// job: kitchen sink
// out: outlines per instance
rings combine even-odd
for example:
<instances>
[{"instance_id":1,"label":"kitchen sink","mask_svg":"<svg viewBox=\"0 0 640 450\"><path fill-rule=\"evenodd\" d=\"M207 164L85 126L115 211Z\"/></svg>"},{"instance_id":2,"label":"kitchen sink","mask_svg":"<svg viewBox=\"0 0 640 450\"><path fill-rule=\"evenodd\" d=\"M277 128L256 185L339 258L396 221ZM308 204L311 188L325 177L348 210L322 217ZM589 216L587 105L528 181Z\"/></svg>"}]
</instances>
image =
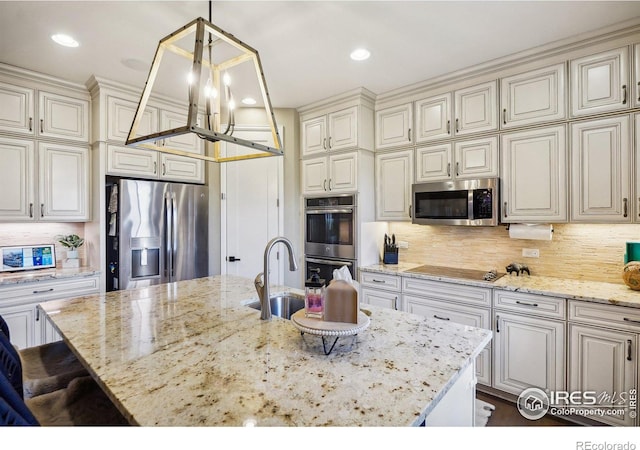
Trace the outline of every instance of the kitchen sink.
<instances>
[{"instance_id":1,"label":"kitchen sink","mask_svg":"<svg viewBox=\"0 0 640 450\"><path fill-rule=\"evenodd\" d=\"M290 319L293 314L301 309L305 307L304 297L291 294L272 296L270 299L271 311L273 315L287 319ZM257 310L261 310L261 306L260 301L254 301L246 305Z\"/></svg>"}]
</instances>

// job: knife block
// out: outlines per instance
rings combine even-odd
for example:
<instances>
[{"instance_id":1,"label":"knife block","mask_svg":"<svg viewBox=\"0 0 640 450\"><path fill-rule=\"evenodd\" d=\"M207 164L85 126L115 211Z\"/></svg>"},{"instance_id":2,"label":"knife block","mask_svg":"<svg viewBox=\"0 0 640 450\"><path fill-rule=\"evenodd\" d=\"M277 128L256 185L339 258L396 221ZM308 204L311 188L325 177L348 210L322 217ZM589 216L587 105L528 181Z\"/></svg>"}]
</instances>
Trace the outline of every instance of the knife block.
<instances>
[{"instance_id":1,"label":"knife block","mask_svg":"<svg viewBox=\"0 0 640 450\"><path fill-rule=\"evenodd\" d=\"M324 321L336 322L358 323L358 311L359 307L358 298L358 293L355 287L348 282L343 280L332 280L325 291L324 316Z\"/></svg>"},{"instance_id":2,"label":"knife block","mask_svg":"<svg viewBox=\"0 0 640 450\"><path fill-rule=\"evenodd\" d=\"M397 248L391 251L385 251L383 257L383 263L386 264L398 264L398 250Z\"/></svg>"}]
</instances>

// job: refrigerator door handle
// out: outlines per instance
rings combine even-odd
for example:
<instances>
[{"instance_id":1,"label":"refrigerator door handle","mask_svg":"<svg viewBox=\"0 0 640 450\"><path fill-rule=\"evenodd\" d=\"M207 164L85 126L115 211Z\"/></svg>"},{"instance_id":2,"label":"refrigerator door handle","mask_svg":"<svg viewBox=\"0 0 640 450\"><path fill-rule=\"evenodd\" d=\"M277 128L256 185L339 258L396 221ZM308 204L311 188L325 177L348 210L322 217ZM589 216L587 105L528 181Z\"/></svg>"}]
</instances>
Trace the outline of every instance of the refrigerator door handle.
<instances>
[{"instance_id":1,"label":"refrigerator door handle","mask_svg":"<svg viewBox=\"0 0 640 450\"><path fill-rule=\"evenodd\" d=\"M173 264L172 257L172 247L171 249L172 241L171 237L173 233L172 226L173 225L172 218L172 210L171 205L170 194L166 192L165 197L165 219L166 223L165 232L165 265L164 269L165 277L167 278L171 277Z\"/></svg>"},{"instance_id":2,"label":"refrigerator door handle","mask_svg":"<svg viewBox=\"0 0 640 450\"><path fill-rule=\"evenodd\" d=\"M178 246L177 237L177 230L178 226L177 221L178 220L176 199L174 191L171 195L172 207L172 222L173 220L172 229L172 244L171 248L172 254L171 277L171 281L174 281L174 275L175 277L174 268L174 261L176 260L176 256Z\"/></svg>"}]
</instances>

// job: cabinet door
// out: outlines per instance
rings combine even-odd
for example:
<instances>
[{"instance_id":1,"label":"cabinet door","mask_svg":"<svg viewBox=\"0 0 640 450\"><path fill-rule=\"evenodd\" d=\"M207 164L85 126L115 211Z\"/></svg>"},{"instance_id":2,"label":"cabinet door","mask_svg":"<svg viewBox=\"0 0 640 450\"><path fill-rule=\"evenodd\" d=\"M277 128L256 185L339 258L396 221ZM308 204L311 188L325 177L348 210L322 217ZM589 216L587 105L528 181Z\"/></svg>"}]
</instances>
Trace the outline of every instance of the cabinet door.
<instances>
[{"instance_id":1,"label":"cabinet door","mask_svg":"<svg viewBox=\"0 0 640 450\"><path fill-rule=\"evenodd\" d=\"M507 128L548 121L561 120L565 118L565 80L566 74L564 62L555 65L501 79L502 128Z\"/></svg>"},{"instance_id":2,"label":"cabinet door","mask_svg":"<svg viewBox=\"0 0 640 450\"><path fill-rule=\"evenodd\" d=\"M368 304L396 310L403 310L402 305L401 297L400 293L396 292L380 290L368 289L365 288L361 290L362 296L362 302Z\"/></svg>"},{"instance_id":3,"label":"cabinet door","mask_svg":"<svg viewBox=\"0 0 640 450\"><path fill-rule=\"evenodd\" d=\"M635 197L636 197L634 202L635 206L634 222L640 222L640 114L636 114L634 117L635 123Z\"/></svg>"},{"instance_id":4,"label":"cabinet door","mask_svg":"<svg viewBox=\"0 0 640 450\"><path fill-rule=\"evenodd\" d=\"M328 172L327 161L327 157L322 157L305 160L302 160L302 179L303 187L302 189L304 194L310 194L323 193L327 191Z\"/></svg>"},{"instance_id":5,"label":"cabinet door","mask_svg":"<svg viewBox=\"0 0 640 450\"><path fill-rule=\"evenodd\" d=\"M376 124L375 128L376 140L376 149L380 149L403 146L412 144L412 103L402 105L388 108L382 110L376 111Z\"/></svg>"},{"instance_id":6,"label":"cabinet door","mask_svg":"<svg viewBox=\"0 0 640 450\"><path fill-rule=\"evenodd\" d=\"M634 77L633 84L634 88L633 103L634 108L640 106L640 44L635 44L634 49Z\"/></svg>"},{"instance_id":7,"label":"cabinet door","mask_svg":"<svg viewBox=\"0 0 640 450\"><path fill-rule=\"evenodd\" d=\"M454 93L455 99L455 135L462 135L484 131L497 130L497 81L493 81L458 90Z\"/></svg>"},{"instance_id":8,"label":"cabinet door","mask_svg":"<svg viewBox=\"0 0 640 450\"><path fill-rule=\"evenodd\" d=\"M594 406L594 408L621 409L625 412L621 415L614 414L592 418L614 425L634 425L634 418L630 417L628 405L620 396L629 394L632 389L637 389L636 376L637 364L635 350L637 346L637 335L632 333L574 324L569 324L569 378L568 391L573 392L595 391L597 396L605 401Z\"/></svg>"},{"instance_id":9,"label":"cabinet door","mask_svg":"<svg viewBox=\"0 0 640 450\"><path fill-rule=\"evenodd\" d=\"M131 128L132 123L135 116L138 104L134 101L109 96L107 99L107 106L108 110L107 119L107 140L116 141L122 143L126 141ZM147 106L142 116L141 121L138 127L138 132L137 136L147 135L158 131L159 117L159 113L157 108Z\"/></svg>"},{"instance_id":10,"label":"cabinet door","mask_svg":"<svg viewBox=\"0 0 640 450\"><path fill-rule=\"evenodd\" d=\"M344 154L334 155L329 156L329 171L328 190L331 192L338 192L353 191L357 190L357 152Z\"/></svg>"},{"instance_id":11,"label":"cabinet door","mask_svg":"<svg viewBox=\"0 0 640 450\"><path fill-rule=\"evenodd\" d=\"M194 133L188 133L181 135L172 137L163 140L162 145L170 148L187 151L191 153L202 154L203 150L202 140L197 137ZM187 111L180 111L160 110L160 129L167 130L186 126L187 115Z\"/></svg>"},{"instance_id":12,"label":"cabinet door","mask_svg":"<svg viewBox=\"0 0 640 450\"><path fill-rule=\"evenodd\" d=\"M452 170L456 179L481 178L484 177L498 177L498 144L497 137L488 137L485 138L456 142L454 148L454 156L455 164Z\"/></svg>"},{"instance_id":13,"label":"cabinet door","mask_svg":"<svg viewBox=\"0 0 640 450\"><path fill-rule=\"evenodd\" d=\"M36 325L36 307L34 303L7 307L0 307L0 314L8 325L12 344L21 349L40 344L40 330Z\"/></svg>"},{"instance_id":14,"label":"cabinet door","mask_svg":"<svg viewBox=\"0 0 640 450\"><path fill-rule=\"evenodd\" d=\"M89 219L90 186L89 179L89 149L85 148L66 146L40 142L39 147L39 199L40 203L39 210L41 220L62 221L85 221Z\"/></svg>"},{"instance_id":15,"label":"cabinet door","mask_svg":"<svg viewBox=\"0 0 640 450\"><path fill-rule=\"evenodd\" d=\"M357 147L358 143L357 136L358 129L357 116L357 107L353 107L348 109L332 113L328 115L329 131L328 150L340 150Z\"/></svg>"},{"instance_id":16,"label":"cabinet door","mask_svg":"<svg viewBox=\"0 0 640 450\"><path fill-rule=\"evenodd\" d=\"M629 97L632 93L628 85L629 55L627 46L616 49L588 56L570 61L571 91L571 100L572 114L576 116L618 110L628 108L631 102Z\"/></svg>"},{"instance_id":17,"label":"cabinet door","mask_svg":"<svg viewBox=\"0 0 640 450\"><path fill-rule=\"evenodd\" d=\"M447 138L451 136L451 116L452 94L448 93L417 101L415 104L416 120L416 138L416 143L432 141L433 140Z\"/></svg>"},{"instance_id":18,"label":"cabinet door","mask_svg":"<svg viewBox=\"0 0 640 450\"><path fill-rule=\"evenodd\" d=\"M326 116L321 116L321 117L310 119L302 122L302 154L303 156L325 152L327 149L327 141Z\"/></svg>"},{"instance_id":19,"label":"cabinet door","mask_svg":"<svg viewBox=\"0 0 640 450\"><path fill-rule=\"evenodd\" d=\"M0 131L18 133L32 135L35 133L34 115L34 90L6 83L0 83Z\"/></svg>"},{"instance_id":20,"label":"cabinet door","mask_svg":"<svg viewBox=\"0 0 640 450\"><path fill-rule=\"evenodd\" d=\"M424 182L448 180L452 179L452 143L441 144L422 147L416 149L416 176L415 181L418 183Z\"/></svg>"},{"instance_id":21,"label":"cabinet door","mask_svg":"<svg viewBox=\"0 0 640 450\"><path fill-rule=\"evenodd\" d=\"M199 159L165 153L160 153L161 179L173 181L180 181L196 183L204 183L204 161Z\"/></svg>"},{"instance_id":22,"label":"cabinet door","mask_svg":"<svg viewBox=\"0 0 640 450\"><path fill-rule=\"evenodd\" d=\"M89 102L85 100L69 97L44 91L39 91L39 119L38 130L39 136L46 137L51 137L88 143L89 141Z\"/></svg>"},{"instance_id":23,"label":"cabinet door","mask_svg":"<svg viewBox=\"0 0 640 450\"><path fill-rule=\"evenodd\" d=\"M0 219L4 221L16 221L33 220L34 216L35 189L34 170L34 161L35 153L33 141L0 137L0 180Z\"/></svg>"},{"instance_id":24,"label":"cabinet door","mask_svg":"<svg viewBox=\"0 0 640 450\"><path fill-rule=\"evenodd\" d=\"M62 338L55 328L54 328L49 319L44 313L37 311L37 318L36 320L40 327L40 341L41 341L39 345L53 342L62 340Z\"/></svg>"},{"instance_id":25,"label":"cabinet door","mask_svg":"<svg viewBox=\"0 0 640 450\"><path fill-rule=\"evenodd\" d=\"M147 178L158 178L158 152L153 150L107 145L107 166L106 171L108 175L114 175L129 176Z\"/></svg>"},{"instance_id":26,"label":"cabinet door","mask_svg":"<svg viewBox=\"0 0 640 450\"><path fill-rule=\"evenodd\" d=\"M405 150L403 151L388 153L379 153L375 155L375 164L376 176L375 180L376 198L376 212L377 220L410 220L411 210L411 186L413 182L413 150Z\"/></svg>"},{"instance_id":27,"label":"cabinet door","mask_svg":"<svg viewBox=\"0 0 640 450\"><path fill-rule=\"evenodd\" d=\"M501 214L502 222L567 222L567 177L565 139L565 126L559 126L541 129L507 134L503 134L500 157L502 190L501 195L503 201Z\"/></svg>"},{"instance_id":28,"label":"cabinet door","mask_svg":"<svg viewBox=\"0 0 640 450\"><path fill-rule=\"evenodd\" d=\"M565 389L565 344L564 340L565 326L563 322L511 314L496 310L495 314L494 345L494 387L517 396L526 388L533 387L555 391Z\"/></svg>"},{"instance_id":29,"label":"cabinet door","mask_svg":"<svg viewBox=\"0 0 640 450\"><path fill-rule=\"evenodd\" d=\"M622 116L572 124L571 158L572 176L571 194L572 202L571 221L594 222L600 221L609 222L631 222L630 204L630 151L629 116Z\"/></svg>"}]
</instances>

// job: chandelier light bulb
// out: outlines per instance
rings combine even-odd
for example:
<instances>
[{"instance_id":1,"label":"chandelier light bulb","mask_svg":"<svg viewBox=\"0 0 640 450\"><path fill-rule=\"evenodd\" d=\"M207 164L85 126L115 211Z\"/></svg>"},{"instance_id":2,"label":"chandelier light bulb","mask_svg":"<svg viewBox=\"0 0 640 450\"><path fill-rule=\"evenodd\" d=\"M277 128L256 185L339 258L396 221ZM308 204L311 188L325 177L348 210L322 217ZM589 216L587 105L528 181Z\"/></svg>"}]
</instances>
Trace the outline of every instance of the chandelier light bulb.
<instances>
[{"instance_id":1,"label":"chandelier light bulb","mask_svg":"<svg viewBox=\"0 0 640 450\"><path fill-rule=\"evenodd\" d=\"M225 85L226 86L230 86L231 82L231 78L227 72L225 72L223 76L223 82Z\"/></svg>"},{"instance_id":2,"label":"chandelier light bulb","mask_svg":"<svg viewBox=\"0 0 640 450\"><path fill-rule=\"evenodd\" d=\"M189 72L187 75L187 83L190 85L192 85L194 80L194 76L192 72Z\"/></svg>"}]
</instances>

